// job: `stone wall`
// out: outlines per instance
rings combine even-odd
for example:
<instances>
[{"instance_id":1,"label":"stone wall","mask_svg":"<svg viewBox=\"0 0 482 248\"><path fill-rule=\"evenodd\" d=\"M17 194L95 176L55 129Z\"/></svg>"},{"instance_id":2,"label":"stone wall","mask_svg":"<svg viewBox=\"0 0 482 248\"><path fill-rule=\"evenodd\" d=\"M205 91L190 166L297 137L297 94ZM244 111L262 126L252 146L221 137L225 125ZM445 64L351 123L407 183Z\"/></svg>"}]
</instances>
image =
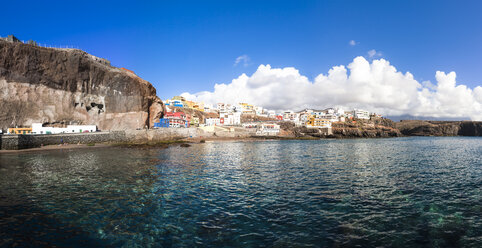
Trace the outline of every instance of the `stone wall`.
<instances>
[{"instance_id":1,"label":"stone wall","mask_svg":"<svg viewBox=\"0 0 482 248\"><path fill-rule=\"evenodd\" d=\"M89 133L69 134L30 135L0 135L0 144L1 150L15 150L40 147L42 145L54 145L64 143L75 144L80 143L85 144L92 143L115 142L113 143L124 142L143 142L168 140L199 137L199 132L197 128L166 128L162 129L134 130Z\"/></svg>"},{"instance_id":2,"label":"stone wall","mask_svg":"<svg viewBox=\"0 0 482 248\"><path fill-rule=\"evenodd\" d=\"M112 132L82 133L83 134L61 134L39 135L4 135L0 136L0 145L2 150L16 150L21 149L34 148L39 147L43 145L54 145L64 143L75 144L80 143L84 144L89 143L114 142L122 142L126 140L125 132L121 131L114 131Z\"/></svg>"}]
</instances>

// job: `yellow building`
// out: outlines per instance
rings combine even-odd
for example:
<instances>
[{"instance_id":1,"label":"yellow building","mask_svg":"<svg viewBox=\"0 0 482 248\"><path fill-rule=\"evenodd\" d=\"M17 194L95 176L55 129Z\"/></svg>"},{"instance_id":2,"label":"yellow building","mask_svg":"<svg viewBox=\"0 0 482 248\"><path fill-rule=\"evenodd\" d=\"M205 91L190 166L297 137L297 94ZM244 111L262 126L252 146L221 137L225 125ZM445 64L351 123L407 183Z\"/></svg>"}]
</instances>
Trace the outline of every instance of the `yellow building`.
<instances>
[{"instance_id":1,"label":"yellow building","mask_svg":"<svg viewBox=\"0 0 482 248\"><path fill-rule=\"evenodd\" d=\"M327 119L317 118L313 115L310 115L306 124L307 127L320 128L331 128L332 124L330 120Z\"/></svg>"},{"instance_id":2,"label":"yellow building","mask_svg":"<svg viewBox=\"0 0 482 248\"><path fill-rule=\"evenodd\" d=\"M246 114L255 114L254 106L247 103L239 103L240 107L241 107L241 111Z\"/></svg>"},{"instance_id":3,"label":"yellow building","mask_svg":"<svg viewBox=\"0 0 482 248\"><path fill-rule=\"evenodd\" d=\"M32 130L32 128L8 128L8 133L11 134L31 134Z\"/></svg>"},{"instance_id":4,"label":"yellow building","mask_svg":"<svg viewBox=\"0 0 482 248\"><path fill-rule=\"evenodd\" d=\"M196 103L192 101L184 101L184 107L187 108L194 109L194 107Z\"/></svg>"},{"instance_id":5,"label":"yellow building","mask_svg":"<svg viewBox=\"0 0 482 248\"><path fill-rule=\"evenodd\" d=\"M193 107L194 109L204 112L204 102L200 102L202 103L195 103Z\"/></svg>"},{"instance_id":6,"label":"yellow building","mask_svg":"<svg viewBox=\"0 0 482 248\"><path fill-rule=\"evenodd\" d=\"M254 106L247 103L240 103L238 104L244 108L244 109L249 110L253 110L254 108Z\"/></svg>"}]
</instances>

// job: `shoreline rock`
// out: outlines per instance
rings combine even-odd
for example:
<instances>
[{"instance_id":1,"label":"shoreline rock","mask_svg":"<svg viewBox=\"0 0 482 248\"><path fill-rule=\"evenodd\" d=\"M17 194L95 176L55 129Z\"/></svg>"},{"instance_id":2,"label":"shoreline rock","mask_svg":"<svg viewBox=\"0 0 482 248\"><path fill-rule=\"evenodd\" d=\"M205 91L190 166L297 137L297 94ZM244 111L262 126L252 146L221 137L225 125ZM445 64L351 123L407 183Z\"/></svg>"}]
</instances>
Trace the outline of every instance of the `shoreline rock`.
<instances>
[{"instance_id":1,"label":"shoreline rock","mask_svg":"<svg viewBox=\"0 0 482 248\"><path fill-rule=\"evenodd\" d=\"M396 128L399 129L402 134L408 136L482 136L482 122L478 121L432 121L410 120L404 120L396 123Z\"/></svg>"}]
</instances>

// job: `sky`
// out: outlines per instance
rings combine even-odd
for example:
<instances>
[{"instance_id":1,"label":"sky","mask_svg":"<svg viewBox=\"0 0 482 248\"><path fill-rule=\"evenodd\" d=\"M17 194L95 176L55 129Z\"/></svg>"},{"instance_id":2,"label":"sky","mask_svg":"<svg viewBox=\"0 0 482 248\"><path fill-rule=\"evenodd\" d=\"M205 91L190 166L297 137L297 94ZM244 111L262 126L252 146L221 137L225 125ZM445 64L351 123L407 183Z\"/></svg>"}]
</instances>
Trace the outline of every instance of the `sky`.
<instances>
[{"instance_id":1,"label":"sky","mask_svg":"<svg viewBox=\"0 0 482 248\"><path fill-rule=\"evenodd\" d=\"M35 40L41 44L76 47L111 61L112 65L130 69L156 87L158 96L163 100L182 93L191 99L209 102L242 100L279 110L299 110L305 107L323 108L331 105L345 107L362 107L388 115L414 114L440 117L482 119L482 1L236 1L227 1L63 1L10 1L2 4L2 21L0 25L0 36L15 35L22 40Z\"/></svg>"}]
</instances>

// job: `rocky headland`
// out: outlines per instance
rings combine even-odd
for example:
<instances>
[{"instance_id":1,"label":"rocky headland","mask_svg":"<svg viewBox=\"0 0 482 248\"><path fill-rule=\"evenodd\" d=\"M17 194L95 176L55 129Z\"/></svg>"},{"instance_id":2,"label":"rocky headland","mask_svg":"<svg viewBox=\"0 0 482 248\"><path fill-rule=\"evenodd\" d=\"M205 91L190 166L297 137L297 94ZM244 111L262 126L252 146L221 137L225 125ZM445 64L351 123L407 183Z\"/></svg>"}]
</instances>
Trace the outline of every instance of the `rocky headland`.
<instances>
[{"instance_id":1,"label":"rocky headland","mask_svg":"<svg viewBox=\"0 0 482 248\"><path fill-rule=\"evenodd\" d=\"M306 138L377 138L400 137L404 135L399 130L395 128L395 123L388 119L380 118L369 120L354 120L356 121L349 120L345 122L336 122L332 124L332 129L330 130L326 128L317 128L297 127L291 122L282 122L280 125L282 131L282 135L287 137Z\"/></svg>"},{"instance_id":2,"label":"rocky headland","mask_svg":"<svg viewBox=\"0 0 482 248\"><path fill-rule=\"evenodd\" d=\"M139 77L131 71L111 66L109 61L99 58L77 49L64 49L40 47L34 44L25 44L21 42L0 39L0 128L4 129L16 126L29 126L33 123L38 122L49 125L62 124L93 124L102 130L118 130L143 128L153 126L154 120L162 116L164 109L162 101L157 97L155 88L148 82Z\"/></svg>"},{"instance_id":3,"label":"rocky headland","mask_svg":"<svg viewBox=\"0 0 482 248\"><path fill-rule=\"evenodd\" d=\"M433 121L411 120L403 120L395 123L395 127L405 136L482 136L482 122L478 121Z\"/></svg>"}]
</instances>

